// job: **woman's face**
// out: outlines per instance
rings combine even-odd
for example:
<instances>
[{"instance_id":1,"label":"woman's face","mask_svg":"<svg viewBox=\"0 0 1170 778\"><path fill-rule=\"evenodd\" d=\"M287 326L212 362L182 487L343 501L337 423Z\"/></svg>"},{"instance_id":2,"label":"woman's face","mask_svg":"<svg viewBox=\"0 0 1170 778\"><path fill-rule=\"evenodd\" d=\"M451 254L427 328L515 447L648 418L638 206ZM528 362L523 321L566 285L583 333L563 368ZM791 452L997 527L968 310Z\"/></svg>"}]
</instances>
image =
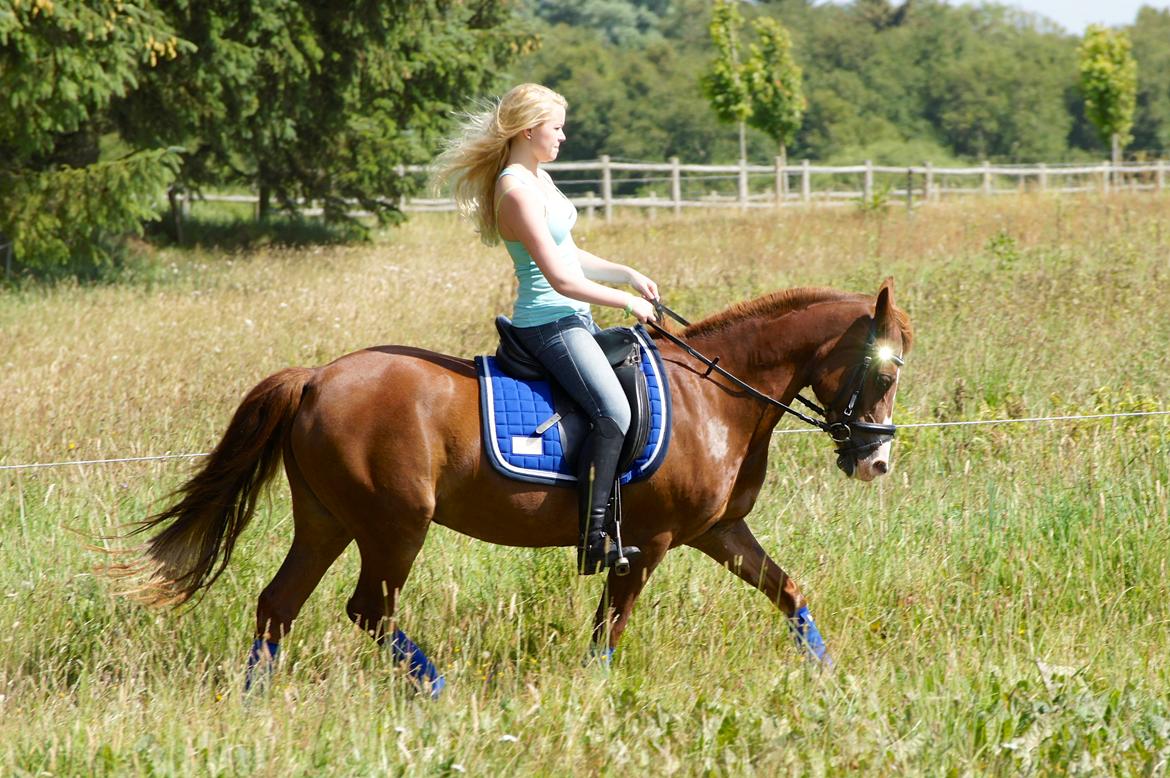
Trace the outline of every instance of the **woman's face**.
<instances>
[{"instance_id":1,"label":"woman's face","mask_svg":"<svg viewBox=\"0 0 1170 778\"><path fill-rule=\"evenodd\" d=\"M555 160L559 152L560 143L566 139L563 129L566 115L564 107L558 105L554 106L549 119L531 130L531 144L538 162L543 163Z\"/></svg>"}]
</instances>

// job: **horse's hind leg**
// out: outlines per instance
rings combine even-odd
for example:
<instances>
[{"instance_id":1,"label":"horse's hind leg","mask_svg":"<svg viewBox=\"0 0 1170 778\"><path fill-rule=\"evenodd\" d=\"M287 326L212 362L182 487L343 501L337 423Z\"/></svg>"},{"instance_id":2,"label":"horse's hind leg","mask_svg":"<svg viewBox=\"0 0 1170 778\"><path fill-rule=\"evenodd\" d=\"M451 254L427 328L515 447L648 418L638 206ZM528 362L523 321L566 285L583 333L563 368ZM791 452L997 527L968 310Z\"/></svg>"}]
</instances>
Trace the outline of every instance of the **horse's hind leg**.
<instances>
[{"instance_id":1,"label":"horse's hind leg","mask_svg":"<svg viewBox=\"0 0 1170 778\"><path fill-rule=\"evenodd\" d=\"M256 665L276 657L281 639L291 631L292 625L301 608L324 574L354 537L328 511L305 484L291 455L286 451L285 463L292 495L294 534L292 545L278 572L259 597L256 620L256 638L249 661L248 685L253 681L252 672Z\"/></svg>"},{"instance_id":2,"label":"horse's hind leg","mask_svg":"<svg viewBox=\"0 0 1170 778\"><path fill-rule=\"evenodd\" d=\"M347 603L347 613L352 621L381 645L389 645L396 661L406 664L413 679L437 697L446 682L423 651L400 629L392 626L398 599L416 557L424 542L430 522L429 517L416 511L395 512L396 516L409 515L409 519L396 518L373 526L368 522L356 538L362 559L359 579L353 595Z\"/></svg>"},{"instance_id":3,"label":"horse's hind leg","mask_svg":"<svg viewBox=\"0 0 1170 778\"><path fill-rule=\"evenodd\" d=\"M799 587L768 555L760 545L745 521L740 520L727 524L717 524L702 535L692 540L688 544L708 555L766 595L788 618L788 622L799 647L812 659L829 662L826 646L811 616Z\"/></svg>"}]
</instances>

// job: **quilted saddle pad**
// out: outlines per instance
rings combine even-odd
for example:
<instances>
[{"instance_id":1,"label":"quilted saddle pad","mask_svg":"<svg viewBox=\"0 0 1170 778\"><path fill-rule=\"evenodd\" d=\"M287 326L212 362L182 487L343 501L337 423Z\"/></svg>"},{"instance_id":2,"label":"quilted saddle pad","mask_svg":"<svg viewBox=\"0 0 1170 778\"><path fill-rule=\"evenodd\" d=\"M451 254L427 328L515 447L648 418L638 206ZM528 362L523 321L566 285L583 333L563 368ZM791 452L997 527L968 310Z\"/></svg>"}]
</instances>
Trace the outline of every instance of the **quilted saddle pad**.
<instances>
[{"instance_id":1,"label":"quilted saddle pad","mask_svg":"<svg viewBox=\"0 0 1170 778\"><path fill-rule=\"evenodd\" d=\"M479 379L482 431L485 449L492 465L501 474L519 480L536 483L574 485L577 480L567 463L561 424L552 424L541 433L536 431L556 413L551 384L544 380L520 380L504 374L498 367L494 356L484 355L475 358ZM669 444L671 407L669 387L657 347L641 327L633 329L640 345L641 368L646 378L651 422L647 443L630 468L620 476L622 484L645 479L655 472L665 458Z\"/></svg>"}]
</instances>

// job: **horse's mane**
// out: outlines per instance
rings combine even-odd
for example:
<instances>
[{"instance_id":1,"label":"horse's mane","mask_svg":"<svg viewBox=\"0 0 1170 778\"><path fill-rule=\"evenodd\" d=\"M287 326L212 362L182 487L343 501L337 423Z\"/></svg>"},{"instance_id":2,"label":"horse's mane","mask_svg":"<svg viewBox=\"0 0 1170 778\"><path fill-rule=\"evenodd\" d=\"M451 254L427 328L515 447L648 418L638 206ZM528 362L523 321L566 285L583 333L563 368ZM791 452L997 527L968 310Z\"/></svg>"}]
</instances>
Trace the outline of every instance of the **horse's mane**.
<instances>
[{"instance_id":1,"label":"horse's mane","mask_svg":"<svg viewBox=\"0 0 1170 778\"><path fill-rule=\"evenodd\" d=\"M794 311L801 310L818 303L846 300L871 300L873 296L820 287L797 287L767 294L754 299L736 304L722 311L687 326L682 334L683 337L693 337L715 333L743 320L764 316L777 317ZM894 306L892 310L897 324L902 333L904 350L908 352L913 339L913 329L908 317L902 310Z\"/></svg>"}]
</instances>

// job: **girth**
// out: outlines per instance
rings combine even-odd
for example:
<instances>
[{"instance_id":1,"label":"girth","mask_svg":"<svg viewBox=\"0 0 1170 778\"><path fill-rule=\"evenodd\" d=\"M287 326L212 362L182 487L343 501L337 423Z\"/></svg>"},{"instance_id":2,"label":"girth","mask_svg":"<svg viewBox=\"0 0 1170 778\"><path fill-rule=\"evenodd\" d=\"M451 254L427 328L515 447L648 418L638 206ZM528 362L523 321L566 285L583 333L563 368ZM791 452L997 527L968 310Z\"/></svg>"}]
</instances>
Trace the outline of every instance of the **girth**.
<instances>
[{"instance_id":1,"label":"girth","mask_svg":"<svg viewBox=\"0 0 1170 778\"><path fill-rule=\"evenodd\" d=\"M624 442L618 468L619 473L629 468L646 445L649 436L651 419L646 378L641 368L641 348L632 330L626 327L613 327L601 331L594 336L614 371L628 399L631 411L631 421ZM555 414L539 426L536 431L540 435L555 423L560 425L562 447L569 461L575 466L576 453L590 426L589 418L535 358L526 350L516 334L509 318L501 315L495 321L501 339L495 355L498 367L512 377L524 380L545 380L552 384Z\"/></svg>"}]
</instances>

